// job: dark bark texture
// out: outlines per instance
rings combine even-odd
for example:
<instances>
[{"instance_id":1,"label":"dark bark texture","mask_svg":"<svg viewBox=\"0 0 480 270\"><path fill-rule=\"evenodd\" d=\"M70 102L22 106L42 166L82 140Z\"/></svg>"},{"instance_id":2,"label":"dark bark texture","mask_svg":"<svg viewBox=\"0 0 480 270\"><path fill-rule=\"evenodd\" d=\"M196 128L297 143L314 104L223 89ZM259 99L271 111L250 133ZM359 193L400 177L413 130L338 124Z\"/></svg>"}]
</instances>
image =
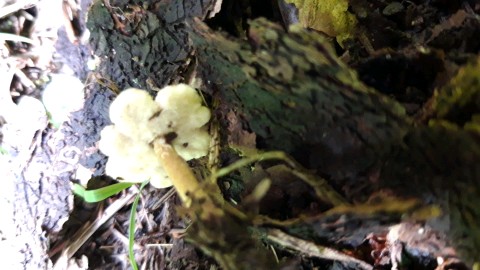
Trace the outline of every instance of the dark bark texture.
<instances>
[{"instance_id":1,"label":"dark bark texture","mask_svg":"<svg viewBox=\"0 0 480 270\"><path fill-rule=\"evenodd\" d=\"M262 19L251 21L247 40L230 38L209 30L201 21L212 11L214 1L159 1L150 5L141 1L124 1L97 2L91 7L88 24L92 33L91 40L96 55L103 60L97 72L103 77L102 82L112 82L110 89L96 84L91 87L84 109L76 114L66 126L68 145L80 150L80 164L101 175L105 159L94 147L102 127L109 123L107 110L116 90L132 87L147 89L153 94L155 88L173 83L188 82L193 76L202 81L200 89L219 104L214 113L226 133L229 128L228 115L233 112L240 120L245 131L256 134L256 148L263 150L283 150L307 167L325 178L351 202L362 202L377 191L388 189L397 196L419 198L422 202L439 204L444 212L445 223L435 222L434 226L447 235L457 249L460 258L470 263L480 257L480 214L477 209L480 184L480 148L477 136L468 131L441 124L415 127L400 104L361 83L354 72L337 57L329 40L317 33L297 28L292 29L287 33L279 26Z\"/></svg>"},{"instance_id":2,"label":"dark bark texture","mask_svg":"<svg viewBox=\"0 0 480 270\"><path fill-rule=\"evenodd\" d=\"M258 148L283 150L311 168L318 168L337 179L356 177L365 172L390 150L390 146L399 142L408 129L409 120L400 105L368 88L358 81L356 74L337 58L329 41L321 35L299 29L287 33L279 26L264 20L256 20L251 23L249 33L250 45L236 41L231 41L219 35L210 33L201 26L193 37L196 48L196 55L199 65L198 69L207 85L207 89L214 89L213 95L219 95L223 112L233 108L242 116L248 128L257 135Z\"/></svg>"},{"instance_id":3,"label":"dark bark texture","mask_svg":"<svg viewBox=\"0 0 480 270\"><path fill-rule=\"evenodd\" d=\"M396 195L413 196L441 204L450 216L452 238L465 253L460 256L471 260L477 256L478 238L469 237L468 231L478 231L466 215L477 221L478 214L461 198L458 190L469 187L473 195L478 194L477 186L478 174L475 164L479 159L478 144L467 132L439 127L413 129L401 105L365 86L358 80L356 74L337 58L328 40L318 34L299 29L286 33L280 27L262 20L251 22L248 43L240 40L231 40L210 31L198 21L187 20L198 9L187 9L182 5L160 3L148 10L132 10L130 24L115 25L112 12L106 7L93 6L90 27L99 30L92 33L97 53L109 62L100 69L102 74L115 82L120 89L130 86L147 88L146 81L151 80L158 86L187 79L177 76L188 70L188 65L195 61L197 71L204 84L204 91L221 101L217 113L225 128L228 111L232 110L242 118L246 129L257 134L257 148L268 150L282 150L292 155L306 166L331 179L331 184L341 190L352 200L362 200L381 188L391 188ZM456 150L452 151L446 142L456 142ZM121 7L127 3L111 2L112 6ZM447 171L449 164L462 164ZM178 14L177 19L165 15L170 14ZM193 10L192 14L185 14L186 10Z\"/></svg>"},{"instance_id":4,"label":"dark bark texture","mask_svg":"<svg viewBox=\"0 0 480 270\"><path fill-rule=\"evenodd\" d=\"M110 123L108 112L109 105L116 95L110 88L94 83L93 77L87 77L86 63L91 55L89 46L73 46L62 31L57 45L63 60L73 68L77 76L87 84L85 104L82 109L72 114L70 120L62 124L58 130L44 129L37 131L34 138L26 146L15 150L12 166L16 171L12 175L15 179L13 190L15 191L13 212L16 226L15 233L19 243L18 265L14 265L14 269L49 269L51 265L47 252L62 227L63 222L68 218L72 203L71 180L76 179L77 170L81 166L91 171L93 175L103 175L106 157L98 151L97 144L102 128ZM188 17L195 16L205 17L212 8L212 1L161 1L156 4L156 13L142 9L130 10L125 5L140 7L142 1L138 1L139 6L127 1L110 1L116 12L119 6L124 10L131 12L130 23L125 30L114 27L113 15L97 0L90 12L89 28L92 33L91 41L96 55L102 59L100 72L105 78L97 79L107 85L116 85L115 89L123 89L130 86L147 89L147 79L151 79L154 86L160 86L178 81L190 49L183 21ZM88 1L81 1L83 13L88 12Z\"/></svg>"},{"instance_id":5,"label":"dark bark texture","mask_svg":"<svg viewBox=\"0 0 480 270\"><path fill-rule=\"evenodd\" d=\"M348 199L361 201L376 191L388 189L398 196L419 198L425 202L439 204L443 209L445 222L435 221L432 225L447 234L457 248L460 257L470 262L480 257L479 216L475 201L479 193L480 170L478 163L480 156L478 138L474 133L440 124L436 124L429 127L414 127L400 104L365 86L358 80L356 74L336 58L331 45L320 34L294 29L287 34L280 27L262 20L251 21L249 32L249 43L235 42L210 32L199 24L195 24L195 33L192 37L200 72L209 93L221 99L219 113L224 121L229 110L234 110L244 119L246 128L257 135L257 147L270 150L282 150L292 155L306 166L329 178L332 185L342 190Z\"/></svg>"}]
</instances>

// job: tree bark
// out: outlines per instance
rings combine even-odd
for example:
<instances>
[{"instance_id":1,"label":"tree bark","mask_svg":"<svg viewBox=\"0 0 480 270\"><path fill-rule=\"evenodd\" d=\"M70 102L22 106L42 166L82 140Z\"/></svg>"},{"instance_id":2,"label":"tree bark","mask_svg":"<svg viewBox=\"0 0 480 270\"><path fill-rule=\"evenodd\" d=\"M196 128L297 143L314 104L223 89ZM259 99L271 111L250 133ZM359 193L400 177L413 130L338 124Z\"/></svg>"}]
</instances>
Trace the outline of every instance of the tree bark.
<instances>
[{"instance_id":1,"label":"tree bark","mask_svg":"<svg viewBox=\"0 0 480 270\"><path fill-rule=\"evenodd\" d=\"M444 125L415 127L400 104L361 83L356 74L339 59L328 39L317 33L295 28L287 33L279 26L262 19L251 21L247 40L233 39L209 30L201 21L192 17L204 18L213 9L213 1L192 1L160 1L147 10L126 7L127 1L111 1L110 5L124 10L131 20L117 23L115 10L97 3L91 8L89 25L96 54L104 60L99 71L105 79L113 81L117 89L132 87L147 89L153 93L155 88L171 83L188 82L193 76L202 81L201 90L220 103L215 112L225 133L229 127L229 115L233 114L239 119L245 132L256 134L256 148L263 150L283 150L294 157L306 167L325 177L352 202L365 200L379 190L389 189L397 196L418 198L425 202L434 202L441 206L450 225L440 229L449 235L461 258L471 262L480 257L479 214L475 207L480 185L480 173L477 165L480 158L479 139L469 132ZM96 116L87 114L73 121L82 130L86 124L92 127L89 142L83 144L83 150L91 146L105 122L97 123ZM101 98L107 90L95 85L87 104L96 113L95 105L105 109L111 98Z\"/></svg>"},{"instance_id":2,"label":"tree bark","mask_svg":"<svg viewBox=\"0 0 480 270\"><path fill-rule=\"evenodd\" d=\"M251 22L249 30L249 43L230 40L221 35L213 33L199 23L193 23L194 33L192 37L198 64L198 70L209 94L219 99L221 105L217 112L225 128L229 125L227 115L232 110L244 120L243 127L257 135L257 148L268 150L282 150L292 155L308 168L315 169L318 175L327 176L331 184L344 192L348 199L354 201L363 201L375 192L386 189L401 197L415 197L427 202L433 202L441 205L447 225L440 221L433 222L434 227L446 233L456 247L460 257L471 263L480 256L479 220L480 216L474 205L480 190L478 163L480 159L480 144L474 133L442 124L435 124L428 127L414 127L400 104L364 85L359 81L355 73L337 58L329 41L319 34L299 29L291 29L288 34L279 26L260 19Z\"/></svg>"}]
</instances>

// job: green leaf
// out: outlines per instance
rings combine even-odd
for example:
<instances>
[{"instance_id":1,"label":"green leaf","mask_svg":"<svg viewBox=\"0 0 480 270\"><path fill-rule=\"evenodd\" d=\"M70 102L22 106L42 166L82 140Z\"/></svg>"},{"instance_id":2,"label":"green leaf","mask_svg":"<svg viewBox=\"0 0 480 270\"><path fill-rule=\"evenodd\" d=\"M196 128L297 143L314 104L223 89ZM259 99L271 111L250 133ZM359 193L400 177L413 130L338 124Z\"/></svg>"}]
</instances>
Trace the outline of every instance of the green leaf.
<instances>
[{"instance_id":1,"label":"green leaf","mask_svg":"<svg viewBox=\"0 0 480 270\"><path fill-rule=\"evenodd\" d=\"M87 190L82 186L78 184L74 184L73 189L73 193L83 198L87 202L92 203L101 201L118 193L136 184L137 183L123 182L118 183L101 188L93 190Z\"/></svg>"},{"instance_id":2,"label":"green leaf","mask_svg":"<svg viewBox=\"0 0 480 270\"><path fill-rule=\"evenodd\" d=\"M133 247L134 245L134 241L136 214L136 210L141 193L142 190L146 185L149 181L148 180L144 182L141 184L139 191L135 198L131 209L129 223L129 235L128 233L129 241L129 259L133 269L138 270L138 267L135 260Z\"/></svg>"}]
</instances>

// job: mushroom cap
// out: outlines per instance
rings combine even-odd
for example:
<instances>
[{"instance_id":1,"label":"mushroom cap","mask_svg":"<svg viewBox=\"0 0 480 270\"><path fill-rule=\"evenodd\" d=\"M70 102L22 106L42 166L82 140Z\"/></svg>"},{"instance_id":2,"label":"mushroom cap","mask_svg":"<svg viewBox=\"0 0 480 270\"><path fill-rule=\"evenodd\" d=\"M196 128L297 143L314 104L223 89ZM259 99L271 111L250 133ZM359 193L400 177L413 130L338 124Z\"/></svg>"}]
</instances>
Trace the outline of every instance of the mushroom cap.
<instances>
[{"instance_id":1,"label":"mushroom cap","mask_svg":"<svg viewBox=\"0 0 480 270\"><path fill-rule=\"evenodd\" d=\"M205 125L209 121L211 116L210 111L207 107L202 106L202 99L195 89L185 84L178 84L180 85L168 86L160 90L156 96L155 100L165 111L169 111L169 113L165 112L164 118L168 118L173 124L174 128L177 132L186 131L199 128Z\"/></svg>"},{"instance_id":2,"label":"mushroom cap","mask_svg":"<svg viewBox=\"0 0 480 270\"><path fill-rule=\"evenodd\" d=\"M172 109L177 111L188 110L192 105L201 106L202 101L201 98L195 89L185 84L180 84L163 87L157 94L155 100L162 108L167 109Z\"/></svg>"},{"instance_id":3,"label":"mushroom cap","mask_svg":"<svg viewBox=\"0 0 480 270\"><path fill-rule=\"evenodd\" d=\"M158 123L152 122L151 119L162 111L161 107L158 105L146 91L139 89L132 88L122 91L112 103L110 107L110 119L115 125L117 130L124 135L132 138L146 142L151 142L161 131Z\"/></svg>"},{"instance_id":4,"label":"mushroom cap","mask_svg":"<svg viewBox=\"0 0 480 270\"><path fill-rule=\"evenodd\" d=\"M196 90L187 85L181 84L174 86L168 86L160 90L155 100L144 90L132 88L124 90L112 103L110 110L110 118L114 125L107 126L102 130L99 145L100 150L109 156L106 169L108 175L131 182L142 182L148 179L153 186L159 188L164 188L172 185L171 181L160 164L160 160L155 154L151 142L160 136L173 132L178 136L172 142L173 147L181 157L187 160L204 156L208 153L210 141L210 135L203 126L209 121L211 115L209 109L202 105L202 100Z\"/></svg>"},{"instance_id":5,"label":"mushroom cap","mask_svg":"<svg viewBox=\"0 0 480 270\"><path fill-rule=\"evenodd\" d=\"M84 84L79 79L74 76L65 74L52 74L52 78L45 88L42 94L42 101L45 107L50 114L52 118L53 123L59 125L68 120L69 114L82 108L85 96L84 89Z\"/></svg>"},{"instance_id":6,"label":"mushroom cap","mask_svg":"<svg viewBox=\"0 0 480 270\"><path fill-rule=\"evenodd\" d=\"M186 160L189 160L202 157L208 154L209 147L211 138L208 132L204 129L196 129L189 132L181 133L174 139L172 143L175 150L180 156Z\"/></svg>"},{"instance_id":7,"label":"mushroom cap","mask_svg":"<svg viewBox=\"0 0 480 270\"><path fill-rule=\"evenodd\" d=\"M128 182L142 182L149 179L152 185L158 188L164 188L173 185L161 166L159 161L152 148L149 144L139 141L135 141L129 137L124 135L118 131L113 124L104 128L101 133L101 138L99 142L99 149L109 157L106 168L106 173L112 177L121 179Z\"/></svg>"},{"instance_id":8,"label":"mushroom cap","mask_svg":"<svg viewBox=\"0 0 480 270\"><path fill-rule=\"evenodd\" d=\"M157 188L166 188L172 186L172 182L162 167L157 164L148 164L154 166L147 166L147 164L143 164L130 158L125 158L111 157L107 163L106 168L106 173L112 177L122 181L138 183L149 180L152 185Z\"/></svg>"}]
</instances>

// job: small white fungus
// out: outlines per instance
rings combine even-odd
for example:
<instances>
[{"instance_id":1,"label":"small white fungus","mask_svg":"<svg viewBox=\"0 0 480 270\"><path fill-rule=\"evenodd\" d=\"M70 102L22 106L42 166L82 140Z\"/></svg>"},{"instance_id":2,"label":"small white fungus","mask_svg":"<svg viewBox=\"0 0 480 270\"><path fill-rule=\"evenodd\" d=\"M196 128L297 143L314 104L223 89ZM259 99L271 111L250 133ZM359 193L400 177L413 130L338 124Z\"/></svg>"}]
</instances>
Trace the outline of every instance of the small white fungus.
<instances>
[{"instance_id":1,"label":"small white fungus","mask_svg":"<svg viewBox=\"0 0 480 270\"><path fill-rule=\"evenodd\" d=\"M171 186L171 182L155 154L151 143L156 139L163 137L170 140L174 148L181 157L187 160L201 157L207 154L210 141L210 136L205 127L211 116L209 109L202 105L202 100L196 90L186 84L181 84L173 86L168 86L159 91L155 100L144 90L131 88L123 91L112 103L110 110L110 117L113 124L104 128L101 133L101 139L99 143L100 150L109 157L106 168L106 174L130 182L142 182L148 179L153 186L160 188Z\"/></svg>"}]
</instances>

